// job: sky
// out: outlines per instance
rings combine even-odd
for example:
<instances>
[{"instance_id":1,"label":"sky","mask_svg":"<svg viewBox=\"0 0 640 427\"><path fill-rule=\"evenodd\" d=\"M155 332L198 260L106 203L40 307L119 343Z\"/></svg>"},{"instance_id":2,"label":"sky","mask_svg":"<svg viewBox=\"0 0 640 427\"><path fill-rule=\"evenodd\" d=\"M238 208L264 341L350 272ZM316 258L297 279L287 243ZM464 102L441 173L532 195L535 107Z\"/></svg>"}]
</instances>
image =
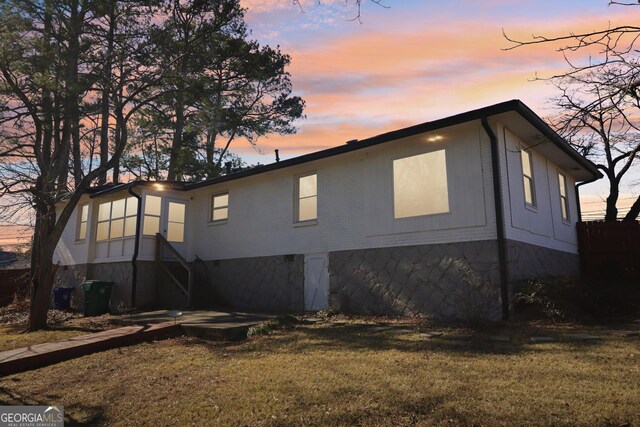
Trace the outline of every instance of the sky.
<instances>
[{"instance_id":1,"label":"sky","mask_svg":"<svg viewBox=\"0 0 640 427\"><path fill-rule=\"evenodd\" d=\"M254 37L263 44L277 45L291 57L290 72L295 93L306 101L306 119L298 121L298 134L283 136L275 135L258 140L259 152L241 142L233 149L251 163L271 163L274 157L273 150L278 148L283 159L342 144L351 139L361 139L391 130L440 118L511 99L520 99L542 117L552 114L551 99L558 91L546 81L534 81L536 76L544 77L567 70L567 64L553 45L528 46L512 50L502 31L514 38L529 39L534 35L556 36L605 28L619 23L636 23L640 17L640 7L608 6L608 0L447 0L383 0L384 7L363 0L361 22L353 21L357 11L352 3L341 0L302 0L302 9L289 0L241 0L247 11L246 19ZM583 210L596 214L608 192L605 179L583 188ZM622 205L630 205L640 189L640 165L623 186Z\"/></svg>"},{"instance_id":2,"label":"sky","mask_svg":"<svg viewBox=\"0 0 640 427\"><path fill-rule=\"evenodd\" d=\"M258 152L240 140L232 149L250 163L270 163L274 161L273 150L277 148L284 159L342 144L351 139L362 139L388 131L440 118L511 99L520 99L542 117L550 115L553 107L549 100L557 91L548 83L534 80L536 76L549 76L567 69L567 65L552 45L542 45L506 50L511 44L503 37L503 31L514 38L529 39L535 34L554 36L599 29L619 23L638 23L640 16L640 7L608 6L608 0L383 0L384 7L363 0L361 22L355 21L356 11L352 0L301 0L301 9L290 0L240 0L247 10L246 19L254 38L264 44L277 45L291 57L290 72L295 93L306 101L306 119L297 122L298 134L283 136L275 135L258 140ZM607 181L603 179L582 189L582 209L587 219L596 218L603 210L603 201L607 194ZM629 206L640 190L640 164L623 185L620 207ZM16 238L5 231L0 228L0 245Z\"/></svg>"}]
</instances>

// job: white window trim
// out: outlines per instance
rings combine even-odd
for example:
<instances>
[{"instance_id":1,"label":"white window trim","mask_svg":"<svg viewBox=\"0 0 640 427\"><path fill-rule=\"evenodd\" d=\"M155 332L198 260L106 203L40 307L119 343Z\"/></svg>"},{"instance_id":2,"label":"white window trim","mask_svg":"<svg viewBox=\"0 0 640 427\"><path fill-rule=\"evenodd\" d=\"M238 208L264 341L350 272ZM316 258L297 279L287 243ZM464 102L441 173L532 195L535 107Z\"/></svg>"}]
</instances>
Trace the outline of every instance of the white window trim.
<instances>
[{"instance_id":1,"label":"white window trim","mask_svg":"<svg viewBox=\"0 0 640 427\"><path fill-rule=\"evenodd\" d=\"M95 242L98 243L121 241L128 239L135 239L135 230L133 235L125 236L126 224L126 220L129 218L136 218L136 223L139 219L137 216L137 208L135 214L131 215L127 215L127 200L136 198L131 196L132 197L127 197L98 203L97 211L96 216L96 225ZM113 203L120 200L125 200L124 212L124 216L115 219L116 220L123 219L123 235L119 237L110 238L111 230L111 226L114 219L111 216L112 215ZM100 221L98 216L99 212L99 206L105 203L110 203L109 212L109 219L107 220ZM106 239L98 240L98 233L97 235L98 225L102 223L108 223L107 236L110 236Z\"/></svg>"},{"instance_id":2,"label":"white window trim","mask_svg":"<svg viewBox=\"0 0 640 427\"><path fill-rule=\"evenodd\" d=\"M420 215L404 217L396 217L395 206L395 187L394 164L395 161L425 154L436 152L442 150L445 152L445 159L447 155L447 149L443 146L439 145L428 151L419 151L393 157L389 167L391 172L390 175L391 201L390 210L393 221L405 222L414 221L418 218L434 217L439 216L451 215L452 211L451 212L450 186L451 182L450 181L449 170L445 162L445 170L447 185L448 211L431 213Z\"/></svg>"},{"instance_id":3,"label":"white window trim","mask_svg":"<svg viewBox=\"0 0 640 427\"><path fill-rule=\"evenodd\" d=\"M147 238L151 237L155 238L155 235L161 231L162 227L162 215L164 200L164 198L155 194L144 194L144 202L145 204L143 210L142 208L141 217L142 223L140 229L140 234L142 238L147 237ZM150 214L146 213L147 203L147 196L158 197L160 200L160 213L156 215L157 214ZM147 217L158 218L158 229L156 233L152 234L145 234L144 229L145 222Z\"/></svg>"},{"instance_id":4,"label":"white window trim","mask_svg":"<svg viewBox=\"0 0 640 427\"><path fill-rule=\"evenodd\" d=\"M318 224L318 210L319 206L318 201L318 174L317 170L314 170L294 175L294 192L293 196L294 212L294 222L293 220L294 227L303 227L310 226ZM316 218L312 219L304 220L299 219L300 212L299 211L300 191L300 179L308 176L316 175L316 192L315 196L309 196L305 198L316 197Z\"/></svg>"},{"instance_id":5,"label":"white window trim","mask_svg":"<svg viewBox=\"0 0 640 427\"><path fill-rule=\"evenodd\" d=\"M571 224L571 216L570 207L568 186L568 182L567 175L562 172L563 171L558 170L559 197L561 206L560 207L560 212L561 218L563 223L567 224ZM563 198L560 188L560 176L564 177L564 187L565 195ZM562 215L562 207L563 203L565 206L567 216L565 219Z\"/></svg>"},{"instance_id":6,"label":"white window trim","mask_svg":"<svg viewBox=\"0 0 640 427\"><path fill-rule=\"evenodd\" d=\"M210 194L209 200L209 204L208 225L220 225L227 224L229 218L230 198L229 191L222 191ZM226 207L227 209L227 217L223 219L215 220L213 218L214 211L218 209L222 209L225 207L214 208L213 201L214 203L214 197L222 196L227 194L228 200Z\"/></svg>"},{"instance_id":7,"label":"white window trim","mask_svg":"<svg viewBox=\"0 0 640 427\"><path fill-rule=\"evenodd\" d=\"M75 243L81 244L86 242L87 240L89 228L90 214L89 203L78 204L77 222L76 226ZM81 226L83 222L82 219L82 211L85 206L87 209L87 219L85 222L86 225L85 230L85 234L84 238L79 238L80 230Z\"/></svg>"},{"instance_id":8,"label":"white window trim","mask_svg":"<svg viewBox=\"0 0 640 427\"><path fill-rule=\"evenodd\" d=\"M521 153L520 157L521 163L521 175L523 192L523 196L525 207L537 213L537 199L536 195L535 174L533 164L533 154L529 151L527 147L522 146L520 147ZM532 203L526 202L526 190L524 180L525 178L529 179L531 183L531 187ZM532 174L529 176L525 174L523 159L522 153L526 153L529 164L529 168Z\"/></svg>"}]
</instances>

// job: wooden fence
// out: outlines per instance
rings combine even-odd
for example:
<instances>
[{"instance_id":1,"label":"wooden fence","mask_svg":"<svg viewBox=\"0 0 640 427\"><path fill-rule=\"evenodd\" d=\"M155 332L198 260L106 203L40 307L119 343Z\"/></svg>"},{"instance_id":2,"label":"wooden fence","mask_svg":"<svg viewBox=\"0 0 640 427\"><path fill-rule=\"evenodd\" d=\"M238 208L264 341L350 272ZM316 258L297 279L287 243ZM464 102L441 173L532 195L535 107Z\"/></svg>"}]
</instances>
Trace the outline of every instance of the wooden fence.
<instances>
[{"instance_id":1,"label":"wooden fence","mask_svg":"<svg viewBox=\"0 0 640 427\"><path fill-rule=\"evenodd\" d=\"M577 230L582 271L586 278L612 279L640 279L640 223L636 221L628 223L595 221L596 222L582 222L577 224Z\"/></svg>"},{"instance_id":2,"label":"wooden fence","mask_svg":"<svg viewBox=\"0 0 640 427\"><path fill-rule=\"evenodd\" d=\"M29 269L8 269L6 270L0 270L0 308L13 302L16 293L21 296L27 295L29 287Z\"/></svg>"}]
</instances>

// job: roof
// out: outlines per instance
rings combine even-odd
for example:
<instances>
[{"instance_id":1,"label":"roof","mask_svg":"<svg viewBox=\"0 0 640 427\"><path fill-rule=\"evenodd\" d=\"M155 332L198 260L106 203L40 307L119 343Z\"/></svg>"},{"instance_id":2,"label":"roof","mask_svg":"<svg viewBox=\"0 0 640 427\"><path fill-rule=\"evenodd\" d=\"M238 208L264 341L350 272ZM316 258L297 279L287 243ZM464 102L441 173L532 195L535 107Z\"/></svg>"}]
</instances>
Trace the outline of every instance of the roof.
<instances>
[{"instance_id":1,"label":"roof","mask_svg":"<svg viewBox=\"0 0 640 427\"><path fill-rule=\"evenodd\" d=\"M335 156L363 149L388 142L484 118L488 118L506 113L515 112L545 138L589 173L595 179L603 177L595 164L578 153L543 120L521 101L515 99L428 122L385 133L358 141L351 141L346 144L293 158L265 165L259 166L233 173L193 183L171 182L161 182L165 185L169 184L173 190L186 191L220 183L239 179ZM139 185L150 186L158 183L145 181L136 181L125 184L118 184L107 187L94 187L91 197L119 191Z\"/></svg>"}]
</instances>

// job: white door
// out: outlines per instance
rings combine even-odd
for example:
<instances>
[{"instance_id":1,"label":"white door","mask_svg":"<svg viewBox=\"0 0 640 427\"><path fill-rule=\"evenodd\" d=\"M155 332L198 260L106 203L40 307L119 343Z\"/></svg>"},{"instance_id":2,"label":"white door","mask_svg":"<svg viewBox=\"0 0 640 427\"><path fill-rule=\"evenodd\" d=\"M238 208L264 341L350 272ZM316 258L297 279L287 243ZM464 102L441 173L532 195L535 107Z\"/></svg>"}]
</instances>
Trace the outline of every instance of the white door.
<instances>
[{"instance_id":1,"label":"white door","mask_svg":"<svg viewBox=\"0 0 640 427\"><path fill-rule=\"evenodd\" d=\"M186 229L185 225L186 213L186 203L178 199L165 198L164 205L165 218L163 224L163 235L170 244L184 257L186 254L186 245L185 241L186 237Z\"/></svg>"},{"instance_id":2,"label":"white door","mask_svg":"<svg viewBox=\"0 0 640 427\"><path fill-rule=\"evenodd\" d=\"M324 310L328 308L329 281L328 266L328 256L325 252L324 254L317 254L305 255L304 262L304 283L305 305L305 310L312 311Z\"/></svg>"}]
</instances>

